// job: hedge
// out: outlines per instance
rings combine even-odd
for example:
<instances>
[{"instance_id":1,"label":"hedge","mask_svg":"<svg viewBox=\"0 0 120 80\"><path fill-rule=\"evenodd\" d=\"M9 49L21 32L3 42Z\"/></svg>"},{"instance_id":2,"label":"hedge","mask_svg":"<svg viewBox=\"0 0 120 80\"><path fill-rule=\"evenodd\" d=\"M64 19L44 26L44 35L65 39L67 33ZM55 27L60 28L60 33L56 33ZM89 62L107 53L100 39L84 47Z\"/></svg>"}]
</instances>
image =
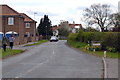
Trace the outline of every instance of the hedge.
<instances>
[{"instance_id":1,"label":"hedge","mask_svg":"<svg viewBox=\"0 0 120 80\"><path fill-rule=\"evenodd\" d=\"M76 41L77 35L79 34L75 33L70 33L70 35L68 37L68 42L69 40Z\"/></svg>"},{"instance_id":2,"label":"hedge","mask_svg":"<svg viewBox=\"0 0 120 80\"><path fill-rule=\"evenodd\" d=\"M87 32L79 31L79 33L72 33L68 36L68 40L76 41L81 42L88 43L89 40L89 42L94 41L100 41L102 46L102 50L110 48L114 48L116 51L120 52L120 32Z\"/></svg>"}]
</instances>

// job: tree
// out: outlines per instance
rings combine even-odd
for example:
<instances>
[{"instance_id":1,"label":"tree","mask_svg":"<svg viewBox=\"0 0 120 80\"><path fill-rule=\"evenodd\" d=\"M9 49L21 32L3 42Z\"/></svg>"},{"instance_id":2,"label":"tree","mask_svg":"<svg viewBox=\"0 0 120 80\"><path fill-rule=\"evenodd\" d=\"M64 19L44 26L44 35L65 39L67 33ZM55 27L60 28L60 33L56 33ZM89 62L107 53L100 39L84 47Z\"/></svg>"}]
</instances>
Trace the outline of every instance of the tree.
<instances>
[{"instance_id":1,"label":"tree","mask_svg":"<svg viewBox=\"0 0 120 80\"><path fill-rule=\"evenodd\" d=\"M113 31L116 32L120 32L120 14L118 13L114 14L112 14L110 18L111 18L111 22L114 26Z\"/></svg>"},{"instance_id":2,"label":"tree","mask_svg":"<svg viewBox=\"0 0 120 80\"><path fill-rule=\"evenodd\" d=\"M91 27L88 27L82 31L89 32L100 32L96 29Z\"/></svg>"},{"instance_id":3,"label":"tree","mask_svg":"<svg viewBox=\"0 0 120 80\"><path fill-rule=\"evenodd\" d=\"M50 18L49 20L48 15L44 15L44 19L43 17L40 21L40 23L38 27L38 31L39 35L46 36L46 38L47 38L52 35L52 28Z\"/></svg>"},{"instance_id":4,"label":"tree","mask_svg":"<svg viewBox=\"0 0 120 80\"><path fill-rule=\"evenodd\" d=\"M43 23L45 28L46 26L46 34L47 36L51 36L52 34L52 28L50 18L49 20L48 15L44 15L44 22Z\"/></svg>"},{"instance_id":5,"label":"tree","mask_svg":"<svg viewBox=\"0 0 120 80\"><path fill-rule=\"evenodd\" d=\"M40 23L37 29L39 34L40 35L46 36L44 35L46 35L46 31L45 33L46 29L43 24L43 17L40 21Z\"/></svg>"},{"instance_id":6,"label":"tree","mask_svg":"<svg viewBox=\"0 0 120 80\"><path fill-rule=\"evenodd\" d=\"M67 29L63 27L62 27L58 29L59 35L62 36L67 37L70 33L71 32Z\"/></svg>"},{"instance_id":7,"label":"tree","mask_svg":"<svg viewBox=\"0 0 120 80\"><path fill-rule=\"evenodd\" d=\"M86 8L85 11L84 17L87 24L91 25L92 27L93 24L97 24L100 28L103 33L105 30L108 30L108 27L111 23L108 21L110 20L109 17L111 10L110 11L110 6L106 4L100 5L102 4L93 4L95 5L91 5L90 8Z\"/></svg>"}]
</instances>

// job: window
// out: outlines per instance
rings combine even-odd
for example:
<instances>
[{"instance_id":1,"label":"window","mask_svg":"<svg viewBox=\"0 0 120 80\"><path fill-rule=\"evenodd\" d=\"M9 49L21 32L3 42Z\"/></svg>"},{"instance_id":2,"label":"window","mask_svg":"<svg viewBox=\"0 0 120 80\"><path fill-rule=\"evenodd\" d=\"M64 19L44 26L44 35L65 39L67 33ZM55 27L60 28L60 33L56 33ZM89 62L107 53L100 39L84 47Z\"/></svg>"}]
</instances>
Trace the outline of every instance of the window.
<instances>
[{"instance_id":1,"label":"window","mask_svg":"<svg viewBox=\"0 0 120 80\"><path fill-rule=\"evenodd\" d=\"M25 26L26 28L30 28L30 23L26 23Z\"/></svg>"},{"instance_id":2,"label":"window","mask_svg":"<svg viewBox=\"0 0 120 80\"><path fill-rule=\"evenodd\" d=\"M8 25L14 25L14 18L13 17L9 17L8 20Z\"/></svg>"}]
</instances>

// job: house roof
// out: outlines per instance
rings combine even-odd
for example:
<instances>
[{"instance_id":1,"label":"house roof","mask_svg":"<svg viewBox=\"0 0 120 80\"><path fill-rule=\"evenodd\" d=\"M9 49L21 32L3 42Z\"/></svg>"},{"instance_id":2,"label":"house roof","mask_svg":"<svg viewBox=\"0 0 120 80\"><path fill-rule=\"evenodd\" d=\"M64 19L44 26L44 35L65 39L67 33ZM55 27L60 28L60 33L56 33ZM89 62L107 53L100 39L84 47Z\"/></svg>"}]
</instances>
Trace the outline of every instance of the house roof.
<instances>
[{"instance_id":1,"label":"house roof","mask_svg":"<svg viewBox=\"0 0 120 80\"><path fill-rule=\"evenodd\" d=\"M69 27L74 28L76 26L80 26L81 29L82 27L82 25L80 24L69 24Z\"/></svg>"},{"instance_id":2,"label":"house roof","mask_svg":"<svg viewBox=\"0 0 120 80\"><path fill-rule=\"evenodd\" d=\"M55 26L57 27L53 27L52 30L54 31L62 27L60 26Z\"/></svg>"},{"instance_id":3,"label":"house roof","mask_svg":"<svg viewBox=\"0 0 120 80\"><path fill-rule=\"evenodd\" d=\"M28 16L24 13L19 13L7 5L5 4L1 5L0 6L0 11L1 9L0 15L5 16L21 16L25 18L24 21L26 21L33 22L34 20ZM36 22L37 21L35 21L35 22Z\"/></svg>"},{"instance_id":4,"label":"house roof","mask_svg":"<svg viewBox=\"0 0 120 80\"><path fill-rule=\"evenodd\" d=\"M1 12L0 15L11 15L9 16L19 15L19 13L7 5L5 4L1 5L0 4L0 8Z\"/></svg>"},{"instance_id":5,"label":"house roof","mask_svg":"<svg viewBox=\"0 0 120 80\"><path fill-rule=\"evenodd\" d=\"M27 21L33 22L33 21L37 22L31 18L24 13L21 13L19 14L25 18L24 21L29 22Z\"/></svg>"}]
</instances>

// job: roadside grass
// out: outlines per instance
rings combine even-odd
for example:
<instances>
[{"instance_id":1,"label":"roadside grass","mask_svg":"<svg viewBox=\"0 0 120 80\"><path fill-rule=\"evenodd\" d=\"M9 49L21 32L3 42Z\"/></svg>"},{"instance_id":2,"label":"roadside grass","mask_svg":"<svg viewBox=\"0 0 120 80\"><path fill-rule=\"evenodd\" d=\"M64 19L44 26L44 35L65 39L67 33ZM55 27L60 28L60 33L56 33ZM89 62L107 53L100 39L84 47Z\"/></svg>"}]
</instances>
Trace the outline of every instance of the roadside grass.
<instances>
[{"instance_id":1,"label":"roadside grass","mask_svg":"<svg viewBox=\"0 0 120 80\"><path fill-rule=\"evenodd\" d=\"M90 54L92 54L96 56L103 57L104 55L104 51L94 51L96 52L92 51L85 51L85 48L84 50L82 49L83 50L79 49L82 51L86 52ZM107 51L106 53L106 57L109 58L120 58L120 53L116 53L110 52Z\"/></svg>"},{"instance_id":2,"label":"roadside grass","mask_svg":"<svg viewBox=\"0 0 120 80\"><path fill-rule=\"evenodd\" d=\"M19 54L23 52L24 52L24 50L12 49L12 50L8 48L7 48L5 52L4 53L3 49L0 49L0 59L2 59L15 55ZM25 45L25 46L29 46L38 45L42 43L49 41L47 40L41 40L32 44Z\"/></svg>"},{"instance_id":3,"label":"roadside grass","mask_svg":"<svg viewBox=\"0 0 120 80\"><path fill-rule=\"evenodd\" d=\"M7 48L5 52L4 53L3 49L0 49L0 59L3 59L8 57L11 56L24 52L23 50L19 50L15 49L12 50Z\"/></svg>"},{"instance_id":4,"label":"roadside grass","mask_svg":"<svg viewBox=\"0 0 120 80\"><path fill-rule=\"evenodd\" d=\"M68 40L66 39L61 39L61 38L58 40Z\"/></svg>"},{"instance_id":5,"label":"roadside grass","mask_svg":"<svg viewBox=\"0 0 120 80\"><path fill-rule=\"evenodd\" d=\"M94 51L96 52L92 51L85 50L85 46L88 44L85 43L72 41L67 41L68 45L69 45L75 48L79 49L79 50L84 52L90 54L101 57L105 56L104 55L104 51ZM108 58L120 58L120 53L107 52L106 55Z\"/></svg>"},{"instance_id":6,"label":"roadside grass","mask_svg":"<svg viewBox=\"0 0 120 80\"><path fill-rule=\"evenodd\" d=\"M49 40L39 40L39 41L32 44L23 45L26 46L30 46L39 45L39 44L47 42Z\"/></svg>"},{"instance_id":7,"label":"roadside grass","mask_svg":"<svg viewBox=\"0 0 120 80\"><path fill-rule=\"evenodd\" d=\"M85 43L72 41L67 41L68 44L75 48L82 48L86 46L88 44Z\"/></svg>"}]
</instances>

